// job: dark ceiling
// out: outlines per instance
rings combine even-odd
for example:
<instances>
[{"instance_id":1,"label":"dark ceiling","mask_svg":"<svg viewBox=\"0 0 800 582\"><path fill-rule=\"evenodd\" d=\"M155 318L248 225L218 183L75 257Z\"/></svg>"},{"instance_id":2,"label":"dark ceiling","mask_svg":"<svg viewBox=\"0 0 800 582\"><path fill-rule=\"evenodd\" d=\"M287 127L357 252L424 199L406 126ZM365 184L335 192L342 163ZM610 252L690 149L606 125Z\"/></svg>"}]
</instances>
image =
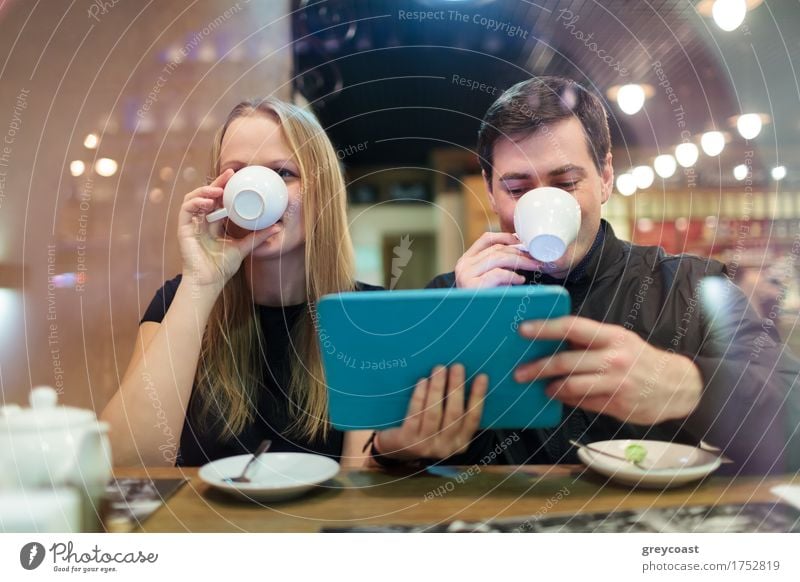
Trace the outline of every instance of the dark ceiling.
<instances>
[{"instance_id":1,"label":"dark ceiling","mask_svg":"<svg viewBox=\"0 0 800 582\"><path fill-rule=\"evenodd\" d=\"M767 127L758 139L760 144L794 147L800 143L798 119L798 85L794 64L800 65L800 4L788 0L764 3L749 13L744 25L732 33L723 32L708 18L698 15L694 2L671 0L627 0L558 2L553 0L356 0L294 1L293 21L295 60L295 87L311 103L337 145L348 153L347 164L425 164L431 148L452 143L473 149L479 120L488 106L505 87L534 75L555 74L573 77L605 98L608 87L631 82L652 84L655 92L642 111L632 117L622 114L613 103L608 103L616 156L620 147L636 151L667 150L682 140L675 106L682 106L687 128L694 136L713 127L730 131L729 117L748 111L765 112L781 122ZM408 12L433 10L439 18L421 21ZM462 78L487 85L473 90L454 81ZM364 141L368 146L354 153L346 148ZM667 84L676 94L671 104L666 92Z\"/></svg>"}]
</instances>

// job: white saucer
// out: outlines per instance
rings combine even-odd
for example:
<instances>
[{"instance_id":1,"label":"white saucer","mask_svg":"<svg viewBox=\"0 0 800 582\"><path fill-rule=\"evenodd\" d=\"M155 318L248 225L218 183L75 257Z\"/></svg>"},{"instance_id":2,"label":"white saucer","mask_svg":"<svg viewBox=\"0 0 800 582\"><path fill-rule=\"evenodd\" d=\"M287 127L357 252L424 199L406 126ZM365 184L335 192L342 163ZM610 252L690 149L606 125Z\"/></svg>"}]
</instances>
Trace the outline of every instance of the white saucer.
<instances>
[{"instance_id":1,"label":"white saucer","mask_svg":"<svg viewBox=\"0 0 800 582\"><path fill-rule=\"evenodd\" d=\"M609 440L590 443L593 448L624 458L626 448L632 444L642 445L647 450L647 454L640 466L593 452L585 448L579 448L578 457L590 468L621 483L642 487L655 488L663 488L676 487L702 478L716 470L721 465L721 460L717 455L692 446L659 441L643 440Z\"/></svg>"},{"instance_id":2,"label":"white saucer","mask_svg":"<svg viewBox=\"0 0 800 582\"><path fill-rule=\"evenodd\" d=\"M226 478L239 476L252 455L248 454L219 459L203 466L199 471L200 479L215 488L246 500L265 501L275 501L288 499L301 495L313 487L333 478L339 471L339 464L328 457L305 453L264 453L253 464L248 473L250 483L232 483L225 481Z\"/></svg>"}]
</instances>

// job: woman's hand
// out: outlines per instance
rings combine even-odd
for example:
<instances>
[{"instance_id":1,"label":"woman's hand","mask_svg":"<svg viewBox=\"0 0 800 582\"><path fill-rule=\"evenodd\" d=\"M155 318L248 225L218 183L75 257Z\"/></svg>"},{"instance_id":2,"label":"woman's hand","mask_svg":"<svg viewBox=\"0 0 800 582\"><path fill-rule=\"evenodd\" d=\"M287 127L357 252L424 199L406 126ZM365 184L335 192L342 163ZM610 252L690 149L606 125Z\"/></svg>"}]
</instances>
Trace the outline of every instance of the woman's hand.
<instances>
[{"instance_id":1,"label":"woman's hand","mask_svg":"<svg viewBox=\"0 0 800 582\"><path fill-rule=\"evenodd\" d=\"M197 286L215 288L220 291L225 283L238 271L244 258L256 247L272 236L280 232L283 227L279 223L263 230L252 232L239 239L227 236L224 232L223 220L211 223L207 222L206 215L220 207L224 187L234 173L232 169L228 169L215 179L210 185L197 188L185 196L179 215L178 237L183 263L183 279Z\"/></svg>"},{"instance_id":2,"label":"woman's hand","mask_svg":"<svg viewBox=\"0 0 800 582\"><path fill-rule=\"evenodd\" d=\"M478 429L488 385L488 375L480 374L473 380L469 401L465 404L465 371L463 365L457 364L450 367L437 366L430 377L418 381L410 402L407 415L402 426L377 432L374 443L375 448L382 456L400 460L413 460L421 458L444 458L466 451L475 433Z\"/></svg>"}]
</instances>

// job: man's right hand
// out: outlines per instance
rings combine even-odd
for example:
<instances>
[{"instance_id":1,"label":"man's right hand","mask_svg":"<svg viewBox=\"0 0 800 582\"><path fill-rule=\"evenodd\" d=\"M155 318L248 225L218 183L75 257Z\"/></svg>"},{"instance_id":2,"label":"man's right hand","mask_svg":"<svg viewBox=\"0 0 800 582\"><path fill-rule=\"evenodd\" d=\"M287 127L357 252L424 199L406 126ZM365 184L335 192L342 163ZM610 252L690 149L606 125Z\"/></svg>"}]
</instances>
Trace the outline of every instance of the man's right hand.
<instances>
[{"instance_id":1,"label":"man's right hand","mask_svg":"<svg viewBox=\"0 0 800 582\"><path fill-rule=\"evenodd\" d=\"M534 270L539 266L530 255L514 246L521 241L512 233L497 233L487 232L482 235L466 252L455 265L456 286L460 288L481 288L523 284L526 278L514 271L518 270Z\"/></svg>"}]
</instances>

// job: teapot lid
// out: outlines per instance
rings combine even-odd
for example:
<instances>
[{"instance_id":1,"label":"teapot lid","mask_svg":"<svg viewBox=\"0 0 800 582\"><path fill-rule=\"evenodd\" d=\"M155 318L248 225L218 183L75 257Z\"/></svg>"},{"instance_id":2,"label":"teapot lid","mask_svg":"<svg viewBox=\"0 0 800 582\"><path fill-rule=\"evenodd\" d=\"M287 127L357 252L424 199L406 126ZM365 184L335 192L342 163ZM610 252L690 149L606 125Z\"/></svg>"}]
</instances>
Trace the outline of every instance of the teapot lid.
<instances>
[{"instance_id":1,"label":"teapot lid","mask_svg":"<svg viewBox=\"0 0 800 582\"><path fill-rule=\"evenodd\" d=\"M0 407L0 434L9 430L42 430L57 429L96 421L96 415L90 410L57 405L58 397L56 390L48 386L37 386L31 390L29 398L30 408L23 408L16 405L9 405Z\"/></svg>"}]
</instances>

